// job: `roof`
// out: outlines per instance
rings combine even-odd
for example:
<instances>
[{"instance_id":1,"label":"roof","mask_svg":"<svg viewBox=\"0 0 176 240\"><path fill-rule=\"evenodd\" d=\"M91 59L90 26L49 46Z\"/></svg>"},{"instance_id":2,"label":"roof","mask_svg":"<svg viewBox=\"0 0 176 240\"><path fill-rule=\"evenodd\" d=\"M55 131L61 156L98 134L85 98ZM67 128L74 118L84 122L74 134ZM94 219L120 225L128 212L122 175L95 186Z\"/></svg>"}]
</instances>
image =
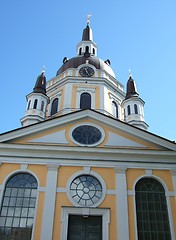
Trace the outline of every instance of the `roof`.
<instances>
[{"instance_id":1,"label":"roof","mask_svg":"<svg viewBox=\"0 0 176 240\"><path fill-rule=\"evenodd\" d=\"M46 78L44 74L44 70L38 77L36 81L36 83L33 89L33 92L36 93L42 93L46 95Z\"/></svg>"},{"instance_id":2,"label":"roof","mask_svg":"<svg viewBox=\"0 0 176 240\"><path fill-rule=\"evenodd\" d=\"M134 79L133 81L132 76L130 76L127 83L126 98L124 99L127 99L133 97L138 97L139 96L139 92L138 94L136 86Z\"/></svg>"},{"instance_id":3,"label":"roof","mask_svg":"<svg viewBox=\"0 0 176 240\"><path fill-rule=\"evenodd\" d=\"M61 74L62 73L66 70L72 68L78 68L80 65L85 64L86 64L87 59L89 63L90 64L94 66L97 69L103 70L110 74L111 76L115 78L115 75L112 69L109 65L99 58L93 55L88 56L90 57L80 56L74 57L67 61L61 66L57 72L56 76Z\"/></svg>"}]
</instances>

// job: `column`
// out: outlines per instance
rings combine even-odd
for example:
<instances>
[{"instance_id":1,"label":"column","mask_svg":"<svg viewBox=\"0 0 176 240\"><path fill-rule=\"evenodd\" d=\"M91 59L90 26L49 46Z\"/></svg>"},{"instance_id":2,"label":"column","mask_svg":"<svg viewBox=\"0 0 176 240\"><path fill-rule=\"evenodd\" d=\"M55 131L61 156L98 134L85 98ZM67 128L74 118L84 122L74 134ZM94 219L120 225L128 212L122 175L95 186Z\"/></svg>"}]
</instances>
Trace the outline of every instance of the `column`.
<instances>
[{"instance_id":1,"label":"column","mask_svg":"<svg viewBox=\"0 0 176 240\"><path fill-rule=\"evenodd\" d=\"M57 179L59 165L54 166L52 165L48 165L48 169L46 185L45 197L44 204L43 216L42 223L42 228L40 240L50 240L52 239L53 227L54 220L55 202L56 197Z\"/></svg>"},{"instance_id":2,"label":"column","mask_svg":"<svg viewBox=\"0 0 176 240\"><path fill-rule=\"evenodd\" d=\"M129 239L129 234L128 215L128 209L127 194L126 175L126 168L124 167L117 167L116 169L115 167L116 177L116 199L117 217L117 239L120 240L122 239L127 240Z\"/></svg>"}]
</instances>

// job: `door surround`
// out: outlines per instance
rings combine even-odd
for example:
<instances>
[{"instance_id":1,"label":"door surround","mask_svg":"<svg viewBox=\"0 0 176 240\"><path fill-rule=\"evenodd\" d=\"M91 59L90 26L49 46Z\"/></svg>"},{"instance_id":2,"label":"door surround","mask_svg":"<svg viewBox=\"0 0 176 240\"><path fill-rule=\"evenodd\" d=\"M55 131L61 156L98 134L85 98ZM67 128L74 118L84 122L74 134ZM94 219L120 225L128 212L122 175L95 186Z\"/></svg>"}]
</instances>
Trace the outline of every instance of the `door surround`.
<instances>
[{"instance_id":1,"label":"door surround","mask_svg":"<svg viewBox=\"0 0 176 240\"><path fill-rule=\"evenodd\" d=\"M62 221L61 236L61 240L66 240L67 238L68 227L68 223L69 215L73 215L90 216L102 216L102 240L109 240L109 232L110 214L110 209L106 208L89 208L71 207L62 207Z\"/></svg>"}]
</instances>

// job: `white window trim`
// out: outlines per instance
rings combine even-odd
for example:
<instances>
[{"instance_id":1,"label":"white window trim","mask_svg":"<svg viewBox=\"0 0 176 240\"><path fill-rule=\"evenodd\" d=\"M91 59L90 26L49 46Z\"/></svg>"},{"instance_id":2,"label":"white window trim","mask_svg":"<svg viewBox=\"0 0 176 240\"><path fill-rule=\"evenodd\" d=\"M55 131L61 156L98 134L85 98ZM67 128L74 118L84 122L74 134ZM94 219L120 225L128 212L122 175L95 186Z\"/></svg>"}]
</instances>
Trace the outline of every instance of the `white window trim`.
<instances>
[{"instance_id":1,"label":"white window trim","mask_svg":"<svg viewBox=\"0 0 176 240\"><path fill-rule=\"evenodd\" d=\"M67 183L66 189L66 193L69 200L75 207L80 207L87 208L87 207L91 208L96 207L102 203L106 195L106 191L107 191L105 182L101 176L95 172L90 170L88 172L87 168L84 168L84 170L77 172L70 177ZM93 176L98 179L102 186L102 195L100 199L94 204L90 206L84 207L73 200L73 199L70 193L70 186L72 182L76 177L80 176L81 175L89 175Z\"/></svg>"},{"instance_id":2,"label":"white window trim","mask_svg":"<svg viewBox=\"0 0 176 240\"><path fill-rule=\"evenodd\" d=\"M170 203L169 195L170 195L167 187L163 180L161 179L157 176L153 175L152 170L146 170L146 174L141 176L137 178L135 182L133 187L134 197L134 219L135 225L134 223L136 229L135 230L136 240L140 240L138 239L137 222L136 206L135 189L136 185L139 180L143 178L147 177L155 179L161 183L164 188L165 192L167 206L168 212L169 222L171 235L171 239L174 240L175 240L174 226L173 225L172 211Z\"/></svg>"},{"instance_id":3,"label":"white window trim","mask_svg":"<svg viewBox=\"0 0 176 240\"><path fill-rule=\"evenodd\" d=\"M76 108L80 109L80 102L81 94L84 93L89 93L91 96L91 109L95 109L95 96L96 88L89 88L83 87L79 87L77 88L76 99Z\"/></svg>"},{"instance_id":4,"label":"white window trim","mask_svg":"<svg viewBox=\"0 0 176 240\"><path fill-rule=\"evenodd\" d=\"M58 103L57 114L60 110L61 98L62 91L60 91L60 92L53 96L52 97L50 101L49 107L48 111L49 109L49 116L51 116L51 112L52 106L53 101L57 98L58 99Z\"/></svg>"},{"instance_id":5,"label":"white window trim","mask_svg":"<svg viewBox=\"0 0 176 240\"><path fill-rule=\"evenodd\" d=\"M63 240L67 239L68 227L68 223L69 215L73 215L90 216L102 216L102 240L109 240L109 232L110 214L110 209L106 209L100 208L99 209L95 208L85 208L67 207L63 207L62 210L62 223L61 236L61 240Z\"/></svg>"}]
</instances>

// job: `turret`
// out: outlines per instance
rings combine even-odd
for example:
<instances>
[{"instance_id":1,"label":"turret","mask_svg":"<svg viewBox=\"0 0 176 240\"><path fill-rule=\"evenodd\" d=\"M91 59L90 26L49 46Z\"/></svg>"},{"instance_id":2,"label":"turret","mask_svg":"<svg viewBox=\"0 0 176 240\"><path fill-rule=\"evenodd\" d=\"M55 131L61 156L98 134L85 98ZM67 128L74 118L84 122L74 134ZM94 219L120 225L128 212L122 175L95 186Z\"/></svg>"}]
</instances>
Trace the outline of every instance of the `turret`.
<instances>
[{"instance_id":1,"label":"turret","mask_svg":"<svg viewBox=\"0 0 176 240\"><path fill-rule=\"evenodd\" d=\"M133 81L131 74L127 82L126 95L126 96L122 104L122 105L124 109L124 118L125 122L140 128L146 130L148 129L148 125L145 123L144 114L144 106L145 102L139 97L139 93L137 91L136 85L134 79Z\"/></svg>"},{"instance_id":2,"label":"turret","mask_svg":"<svg viewBox=\"0 0 176 240\"><path fill-rule=\"evenodd\" d=\"M33 92L27 95L26 97L27 101L27 105L25 115L26 116L22 118L21 121L22 126L24 126L36 123L44 120L46 115L46 107L49 101L49 99L47 95L46 94L46 78L44 74L44 69L41 74L38 77L36 81L36 83L33 89Z\"/></svg>"}]
</instances>

